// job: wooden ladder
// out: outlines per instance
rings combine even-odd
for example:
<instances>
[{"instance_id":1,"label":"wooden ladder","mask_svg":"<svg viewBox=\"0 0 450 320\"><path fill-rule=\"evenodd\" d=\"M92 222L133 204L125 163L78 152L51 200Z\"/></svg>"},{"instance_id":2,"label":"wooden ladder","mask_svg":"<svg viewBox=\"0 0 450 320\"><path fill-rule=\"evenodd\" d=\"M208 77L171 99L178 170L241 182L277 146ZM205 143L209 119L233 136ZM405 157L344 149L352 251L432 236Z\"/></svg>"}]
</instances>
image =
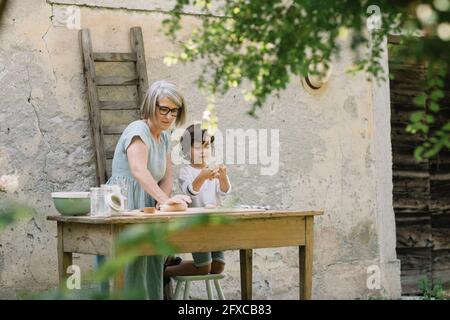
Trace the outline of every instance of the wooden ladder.
<instances>
[{"instance_id":1,"label":"wooden ladder","mask_svg":"<svg viewBox=\"0 0 450 320\"><path fill-rule=\"evenodd\" d=\"M80 37L84 66L84 74L86 79L89 104L90 124L91 124L95 153L96 169L96 182L97 186L106 182L108 178L107 161L113 158L115 143L112 147L105 151L105 137L111 135L120 136L127 125L105 126L102 122L102 111L138 110L148 87L148 80L142 32L141 27L134 27L130 29L131 45L132 52L126 53L112 53L94 52L93 50L91 37L89 29L84 29L80 30ZM120 63L127 62L131 62L135 63L135 75L126 77L118 76L96 76L96 62L115 62ZM137 86L137 99L124 101L106 100L99 100L98 88L109 86Z\"/></svg>"}]
</instances>

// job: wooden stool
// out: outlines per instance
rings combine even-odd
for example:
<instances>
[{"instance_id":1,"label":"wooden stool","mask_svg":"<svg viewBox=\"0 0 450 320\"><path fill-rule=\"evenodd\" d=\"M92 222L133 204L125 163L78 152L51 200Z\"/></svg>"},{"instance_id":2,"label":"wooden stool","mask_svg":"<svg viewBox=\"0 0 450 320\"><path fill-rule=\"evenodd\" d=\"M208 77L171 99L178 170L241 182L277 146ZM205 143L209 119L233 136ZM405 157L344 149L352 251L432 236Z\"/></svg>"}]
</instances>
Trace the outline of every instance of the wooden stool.
<instances>
[{"instance_id":1,"label":"wooden stool","mask_svg":"<svg viewBox=\"0 0 450 320\"><path fill-rule=\"evenodd\" d=\"M174 300L181 300L181 294L182 290L181 288L184 281L185 285L183 300L187 300L189 296L190 283L194 281L205 281L208 298L208 300L215 300L213 295L210 281L213 280L219 299L220 300L225 300L222 289L220 285L219 280L225 278L225 275L221 274L209 274L205 275L181 276L173 277L176 282L176 287L174 296Z\"/></svg>"}]
</instances>

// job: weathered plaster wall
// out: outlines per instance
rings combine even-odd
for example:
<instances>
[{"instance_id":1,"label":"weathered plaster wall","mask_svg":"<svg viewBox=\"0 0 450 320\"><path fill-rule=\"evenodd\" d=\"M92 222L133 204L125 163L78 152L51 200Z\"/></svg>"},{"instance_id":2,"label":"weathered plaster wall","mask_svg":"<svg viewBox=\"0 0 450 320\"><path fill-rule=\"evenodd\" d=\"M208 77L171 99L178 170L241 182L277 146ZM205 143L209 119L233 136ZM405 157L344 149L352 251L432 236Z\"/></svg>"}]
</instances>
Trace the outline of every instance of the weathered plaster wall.
<instances>
[{"instance_id":1,"label":"weathered plaster wall","mask_svg":"<svg viewBox=\"0 0 450 320\"><path fill-rule=\"evenodd\" d=\"M325 215L317 219L315 238L314 298L323 299L365 298L372 296L398 297L400 293L399 265L395 255L395 228L392 209L392 195L388 83L378 87L365 81L365 75L350 76L344 72L351 64L350 52L344 51L340 59L335 62L328 89L320 96L311 96L301 87L299 79L295 78L279 98L269 99L257 121L245 115L246 103L237 90L216 99L221 128L263 128L280 130L280 170L275 176L261 176L258 165L230 166L229 170L235 193L243 203L262 203L282 208L325 209ZM95 170L88 117L88 107L77 31L52 25L52 9L59 6L53 1L20 0L13 2L2 23L0 37L0 164L2 174L16 171L20 176L20 189L16 195L31 204L38 211L34 217L3 232L0 236L0 297L16 297L21 290L43 290L56 285L57 273L55 225L45 220L46 214L55 213L50 196L53 191L83 191L94 185ZM200 119L207 100L196 88L194 82L200 69L199 64L179 65L168 67L163 63L165 52L177 49L158 31L168 5L163 1L135 1L132 10L126 9L126 1L61 1L57 3L81 4L81 27L91 29L95 51L129 51L129 29L135 25L143 28L149 80L166 79L175 82L184 93L190 107L189 122ZM254 251L254 297L261 299L296 299L298 295L298 250L294 248L258 250ZM227 298L240 298L238 252L227 252L227 280L222 284ZM367 268L372 265L380 267L382 282L380 290L369 290L366 285ZM186 39L196 22L196 16L185 16L182 39ZM76 260L84 268L91 268L91 258L83 256ZM196 295L204 294L203 287L198 287L192 292Z\"/></svg>"}]
</instances>

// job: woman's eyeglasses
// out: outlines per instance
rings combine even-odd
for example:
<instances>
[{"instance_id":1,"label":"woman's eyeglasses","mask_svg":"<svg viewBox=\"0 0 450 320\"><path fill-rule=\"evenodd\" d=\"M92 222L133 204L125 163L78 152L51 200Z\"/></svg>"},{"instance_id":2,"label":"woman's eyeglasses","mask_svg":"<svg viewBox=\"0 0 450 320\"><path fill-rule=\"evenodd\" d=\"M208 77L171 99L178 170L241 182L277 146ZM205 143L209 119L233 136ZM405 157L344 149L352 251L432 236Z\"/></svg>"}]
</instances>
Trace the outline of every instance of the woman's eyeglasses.
<instances>
[{"instance_id":1,"label":"woman's eyeglasses","mask_svg":"<svg viewBox=\"0 0 450 320\"><path fill-rule=\"evenodd\" d=\"M166 115L170 112L173 117L177 117L179 113L179 109L181 108L174 108L172 109L166 106L161 106L158 104L157 103L158 110L159 108L159 113L162 115Z\"/></svg>"}]
</instances>

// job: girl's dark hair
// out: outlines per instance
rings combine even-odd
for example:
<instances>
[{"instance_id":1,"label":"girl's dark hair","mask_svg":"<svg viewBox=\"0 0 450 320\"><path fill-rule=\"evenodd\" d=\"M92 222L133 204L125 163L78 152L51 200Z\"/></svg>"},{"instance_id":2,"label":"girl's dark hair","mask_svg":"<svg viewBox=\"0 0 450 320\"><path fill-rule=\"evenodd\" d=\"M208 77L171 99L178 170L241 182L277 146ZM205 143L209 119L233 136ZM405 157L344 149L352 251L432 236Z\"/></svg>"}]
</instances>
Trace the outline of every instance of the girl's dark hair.
<instances>
[{"instance_id":1,"label":"girl's dark hair","mask_svg":"<svg viewBox=\"0 0 450 320\"><path fill-rule=\"evenodd\" d=\"M214 141L214 136L209 135L206 129L202 129L200 124L193 124L187 127L180 140L183 155L185 159L190 160L191 148L194 144L194 142L201 142L203 146L209 136L211 139L211 145Z\"/></svg>"}]
</instances>

